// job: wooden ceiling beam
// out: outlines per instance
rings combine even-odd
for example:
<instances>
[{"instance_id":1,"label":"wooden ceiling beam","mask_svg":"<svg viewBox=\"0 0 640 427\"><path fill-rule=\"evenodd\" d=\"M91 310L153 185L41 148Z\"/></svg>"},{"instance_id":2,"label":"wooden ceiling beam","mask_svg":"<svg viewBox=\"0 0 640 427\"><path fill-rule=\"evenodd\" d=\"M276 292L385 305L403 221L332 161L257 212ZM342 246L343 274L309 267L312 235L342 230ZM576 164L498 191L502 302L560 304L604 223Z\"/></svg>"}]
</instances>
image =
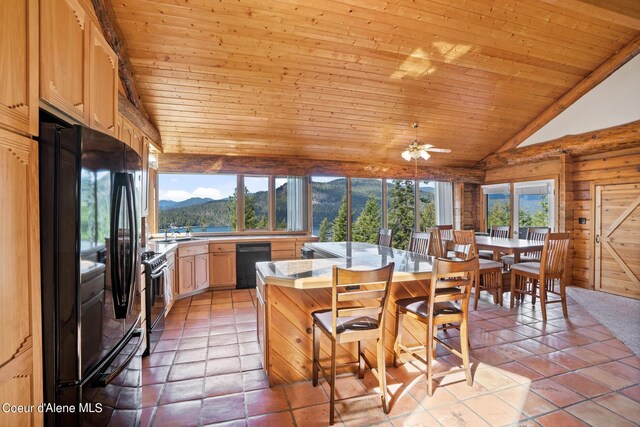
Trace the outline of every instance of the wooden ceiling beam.
<instances>
[{"instance_id":1,"label":"wooden ceiling beam","mask_svg":"<svg viewBox=\"0 0 640 427\"><path fill-rule=\"evenodd\" d=\"M503 152L516 147L566 109L623 65L640 53L640 34L607 60L588 76L567 92L514 136L507 141L497 152Z\"/></svg>"},{"instance_id":2,"label":"wooden ceiling beam","mask_svg":"<svg viewBox=\"0 0 640 427\"><path fill-rule=\"evenodd\" d=\"M368 162L346 162L310 159L228 156L179 154L159 154L158 171L162 173L226 173L249 174L262 174L292 176L316 175L323 176L343 176L359 178L417 179L473 183L484 183L484 171L477 169L429 167L428 163L419 163L417 171L413 162L402 165Z\"/></svg>"},{"instance_id":3,"label":"wooden ceiling beam","mask_svg":"<svg viewBox=\"0 0 640 427\"><path fill-rule=\"evenodd\" d=\"M568 9L614 24L636 29L640 27L640 4L635 0L543 0L541 1Z\"/></svg>"},{"instance_id":4,"label":"wooden ceiling beam","mask_svg":"<svg viewBox=\"0 0 640 427\"><path fill-rule=\"evenodd\" d=\"M115 15L110 0L92 0L96 15L99 21L105 38L118 57L119 76L125 90L127 97L130 102L142 115L148 122L149 116L145 109L140 95L137 86L133 70L126 47L123 35L121 31Z\"/></svg>"},{"instance_id":5,"label":"wooden ceiling beam","mask_svg":"<svg viewBox=\"0 0 640 427\"><path fill-rule=\"evenodd\" d=\"M487 157L478 165L487 170L503 167L536 162L556 158L564 154L568 154L574 157L635 148L640 147L640 120L622 125L576 135L570 135L547 142L499 152Z\"/></svg>"}]
</instances>

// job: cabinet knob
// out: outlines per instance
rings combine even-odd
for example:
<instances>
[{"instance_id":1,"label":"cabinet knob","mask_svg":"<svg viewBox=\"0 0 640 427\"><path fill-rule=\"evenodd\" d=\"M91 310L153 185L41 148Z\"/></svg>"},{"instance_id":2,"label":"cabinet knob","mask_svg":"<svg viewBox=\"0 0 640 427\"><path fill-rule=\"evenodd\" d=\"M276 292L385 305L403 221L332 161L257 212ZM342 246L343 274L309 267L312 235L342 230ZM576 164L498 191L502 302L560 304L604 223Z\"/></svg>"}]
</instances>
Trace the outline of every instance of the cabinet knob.
<instances>
[{"instance_id":1,"label":"cabinet knob","mask_svg":"<svg viewBox=\"0 0 640 427\"><path fill-rule=\"evenodd\" d=\"M306 329L307 334L311 334L312 332L312 328L310 327Z\"/></svg>"}]
</instances>

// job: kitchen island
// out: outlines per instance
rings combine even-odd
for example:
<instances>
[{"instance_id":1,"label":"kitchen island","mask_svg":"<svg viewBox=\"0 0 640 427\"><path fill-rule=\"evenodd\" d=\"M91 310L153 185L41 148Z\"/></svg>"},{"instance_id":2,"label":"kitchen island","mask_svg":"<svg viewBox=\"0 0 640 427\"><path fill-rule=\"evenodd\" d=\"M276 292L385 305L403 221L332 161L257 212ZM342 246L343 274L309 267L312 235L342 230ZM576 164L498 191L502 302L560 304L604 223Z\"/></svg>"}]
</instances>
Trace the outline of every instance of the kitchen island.
<instances>
[{"instance_id":1,"label":"kitchen island","mask_svg":"<svg viewBox=\"0 0 640 427\"><path fill-rule=\"evenodd\" d=\"M336 265L343 268L372 269L384 266L391 262L395 263L393 282L390 288L386 329L386 361L388 365L392 362L395 321L395 301L400 298L426 295L433 262L433 258L401 250L365 243L351 242L333 242L329 243L306 243L305 248L313 251L314 259L256 263L257 275L257 333L263 357L263 366L269 377L270 385L284 384L311 379L312 351L312 311L331 308L332 267ZM425 333L424 326L414 322L406 322L404 341L411 344L424 343ZM356 345L351 343L338 346L338 364L356 360ZM375 360L375 341L366 342L366 352L369 360ZM323 336L321 344L321 359L328 359L329 341Z\"/></svg>"}]
</instances>

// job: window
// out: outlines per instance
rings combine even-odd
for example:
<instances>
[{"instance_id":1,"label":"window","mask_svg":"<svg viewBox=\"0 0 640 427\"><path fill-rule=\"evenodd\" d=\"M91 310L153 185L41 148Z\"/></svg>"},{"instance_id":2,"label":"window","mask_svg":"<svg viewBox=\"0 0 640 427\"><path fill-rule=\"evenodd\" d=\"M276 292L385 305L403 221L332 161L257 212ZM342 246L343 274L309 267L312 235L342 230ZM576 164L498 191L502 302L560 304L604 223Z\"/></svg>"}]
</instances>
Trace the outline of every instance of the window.
<instances>
[{"instance_id":1,"label":"window","mask_svg":"<svg viewBox=\"0 0 640 427\"><path fill-rule=\"evenodd\" d=\"M352 211L352 241L374 243L376 243L379 230L382 226L382 179L368 179L352 178L351 183Z\"/></svg>"},{"instance_id":2,"label":"window","mask_svg":"<svg viewBox=\"0 0 640 427\"><path fill-rule=\"evenodd\" d=\"M397 248L406 248L408 243L411 232L414 228L415 224L415 181L411 180L388 180L387 185L387 197L388 227L392 229L394 233L393 240L393 246Z\"/></svg>"},{"instance_id":3,"label":"window","mask_svg":"<svg viewBox=\"0 0 640 427\"><path fill-rule=\"evenodd\" d=\"M346 178L328 177L312 177L311 183L312 187L312 220L313 234L319 236L321 241L347 241L347 218L346 195Z\"/></svg>"},{"instance_id":4,"label":"window","mask_svg":"<svg viewBox=\"0 0 640 427\"><path fill-rule=\"evenodd\" d=\"M158 216L159 232L166 229L170 232L179 232L183 233L187 231L226 232L236 230L236 191L237 175L181 174L159 174L159 211Z\"/></svg>"},{"instance_id":5,"label":"window","mask_svg":"<svg viewBox=\"0 0 640 427\"><path fill-rule=\"evenodd\" d=\"M514 202L514 220L518 225L518 229L520 238L525 238L527 234L527 227L548 227L553 229L554 220L553 222L554 215L553 211L554 203L553 193L554 183L553 179L544 181L535 181L515 183L514 188L515 195Z\"/></svg>"},{"instance_id":6,"label":"window","mask_svg":"<svg viewBox=\"0 0 640 427\"><path fill-rule=\"evenodd\" d=\"M265 177L245 176L243 181L244 183L244 230L269 230L269 207L269 178Z\"/></svg>"},{"instance_id":7,"label":"window","mask_svg":"<svg viewBox=\"0 0 640 427\"><path fill-rule=\"evenodd\" d=\"M493 185L483 186L483 192L485 199L485 209L487 232L491 229L492 226L507 226L511 224L511 204L509 184L499 184Z\"/></svg>"},{"instance_id":8,"label":"window","mask_svg":"<svg viewBox=\"0 0 640 427\"><path fill-rule=\"evenodd\" d=\"M430 181L419 181L419 203L418 207L419 211L419 219L420 229L423 230L436 226L436 208L435 183Z\"/></svg>"},{"instance_id":9,"label":"window","mask_svg":"<svg viewBox=\"0 0 640 427\"><path fill-rule=\"evenodd\" d=\"M300 231L307 230L307 177L275 177L275 230Z\"/></svg>"}]
</instances>

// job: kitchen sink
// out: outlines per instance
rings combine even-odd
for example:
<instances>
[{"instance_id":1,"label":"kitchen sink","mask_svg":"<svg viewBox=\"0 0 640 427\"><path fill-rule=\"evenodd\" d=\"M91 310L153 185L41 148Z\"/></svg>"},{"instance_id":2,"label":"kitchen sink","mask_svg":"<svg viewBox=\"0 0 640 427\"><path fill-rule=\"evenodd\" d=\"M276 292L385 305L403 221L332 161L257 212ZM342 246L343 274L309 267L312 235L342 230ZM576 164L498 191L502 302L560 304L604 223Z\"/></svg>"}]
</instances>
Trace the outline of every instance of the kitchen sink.
<instances>
[{"instance_id":1,"label":"kitchen sink","mask_svg":"<svg viewBox=\"0 0 640 427\"><path fill-rule=\"evenodd\" d=\"M197 240L201 240L201 238L193 237L177 237L179 238L167 239L159 240L155 240L152 242L159 243L174 243L192 241Z\"/></svg>"}]
</instances>

